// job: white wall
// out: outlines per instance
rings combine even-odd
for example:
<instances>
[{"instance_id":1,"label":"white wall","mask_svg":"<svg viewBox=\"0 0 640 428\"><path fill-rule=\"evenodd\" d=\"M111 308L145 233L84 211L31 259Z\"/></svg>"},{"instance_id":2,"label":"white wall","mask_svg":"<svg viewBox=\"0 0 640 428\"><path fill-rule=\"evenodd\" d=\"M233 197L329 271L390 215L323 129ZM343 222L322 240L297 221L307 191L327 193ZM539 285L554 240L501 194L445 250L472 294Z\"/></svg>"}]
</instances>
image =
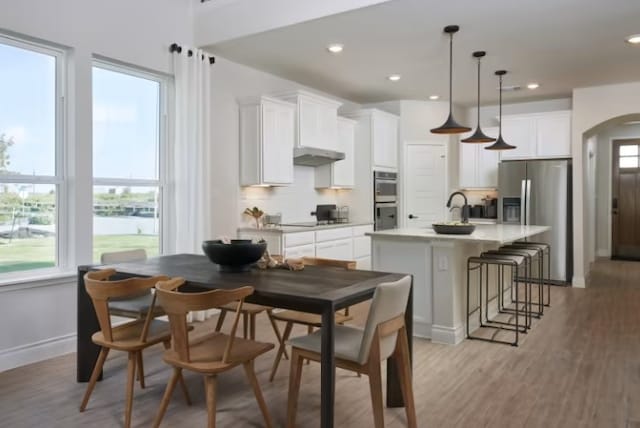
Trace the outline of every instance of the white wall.
<instances>
[{"instance_id":1,"label":"white wall","mask_svg":"<svg viewBox=\"0 0 640 428\"><path fill-rule=\"evenodd\" d=\"M573 89L572 139L573 171L574 246L574 277L572 282L574 286L584 286L587 269L585 246L583 233L584 227L584 217L580 215L584 199L583 166L585 161L583 157L583 144L586 138L599 132L609 126L619 124L635 118L640 114L640 82Z\"/></svg>"},{"instance_id":2,"label":"white wall","mask_svg":"<svg viewBox=\"0 0 640 428\"><path fill-rule=\"evenodd\" d=\"M67 148L71 156L68 171L71 184L69 190L73 200L71 212L76 214L63 220L70 233L68 269L73 273L76 265L91 262L92 175L91 166L91 141L92 137L91 62L94 54L163 73L171 73L171 55L167 49L172 42L192 44L191 0L114 0L108 1L86 0L32 0L10 1L5 0L0 15L0 30L57 44L67 48L70 56L68 86ZM3 287L0 294L0 371L19 364L61 353L75 350L76 313L76 278L72 276L32 288L34 283Z\"/></svg>"},{"instance_id":3,"label":"white wall","mask_svg":"<svg viewBox=\"0 0 640 428\"><path fill-rule=\"evenodd\" d=\"M597 143L596 191L596 243L597 255L601 257L610 257L611 253L611 177L612 163L611 159L612 147L611 140L622 139L636 139L640 138L640 124L635 124L631 125L618 125L604 130L596 135Z\"/></svg>"}]
</instances>

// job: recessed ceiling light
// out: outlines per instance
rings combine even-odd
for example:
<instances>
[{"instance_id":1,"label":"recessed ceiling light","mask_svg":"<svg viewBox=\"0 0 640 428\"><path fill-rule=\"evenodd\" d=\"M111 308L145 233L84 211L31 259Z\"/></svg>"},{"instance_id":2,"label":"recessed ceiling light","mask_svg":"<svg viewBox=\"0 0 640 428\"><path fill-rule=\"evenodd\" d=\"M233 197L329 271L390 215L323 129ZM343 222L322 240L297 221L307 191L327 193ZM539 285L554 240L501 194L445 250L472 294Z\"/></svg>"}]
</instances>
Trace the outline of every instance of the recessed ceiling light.
<instances>
[{"instance_id":1,"label":"recessed ceiling light","mask_svg":"<svg viewBox=\"0 0 640 428\"><path fill-rule=\"evenodd\" d=\"M628 36L626 39L627 42L631 44L640 44L640 34L636 34L634 35Z\"/></svg>"},{"instance_id":2,"label":"recessed ceiling light","mask_svg":"<svg viewBox=\"0 0 640 428\"><path fill-rule=\"evenodd\" d=\"M530 82L532 83L528 83L527 86L528 89L533 90L539 88L540 85L539 84L535 82Z\"/></svg>"},{"instance_id":3,"label":"recessed ceiling light","mask_svg":"<svg viewBox=\"0 0 640 428\"><path fill-rule=\"evenodd\" d=\"M440 98L439 95L432 95L428 97L430 98L428 99L433 100L438 100Z\"/></svg>"},{"instance_id":4,"label":"recessed ceiling light","mask_svg":"<svg viewBox=\"0 0 640 428\"><path fill-rule=\"evenodd\" d=\"M339 53L343 51L344 45L342 44L335 43L327 46L327 50L332 53Z\"/></svg>"},{"instance_id":5,"label":"recessed ceiling light","mask_svg":"<svg viewBox=\"0 0 640 428\"><path fill-rule=\"evenodd\" d=\"M395 82L400 80L401 79L401 75L397 74L393 74L391 75L387 76L388 80Z\"/></svg>"}]
</instances>

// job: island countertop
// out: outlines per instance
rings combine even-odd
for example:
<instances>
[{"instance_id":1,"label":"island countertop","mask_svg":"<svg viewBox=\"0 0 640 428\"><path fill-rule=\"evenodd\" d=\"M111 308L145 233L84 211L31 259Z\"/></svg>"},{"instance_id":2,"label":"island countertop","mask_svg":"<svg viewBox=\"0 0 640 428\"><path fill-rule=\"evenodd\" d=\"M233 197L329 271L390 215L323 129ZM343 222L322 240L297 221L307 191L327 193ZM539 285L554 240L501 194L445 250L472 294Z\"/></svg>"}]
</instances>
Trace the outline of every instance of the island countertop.
<instances>
[{"instance_id":1,"label":"island countertop","mask_svg":"<svg viewBox=\"0 0 640 428\"><path fill-rule=\"evenodd\" d=\"M504 244L522 239L551 230L549 226L533 225L482 224L477 224L473 233L469 235L439 234L430 228L402 228L365 233L375 239L387 239L409 241L451 241L475 243L487 243Z\"/></svg>"}]
</instances>

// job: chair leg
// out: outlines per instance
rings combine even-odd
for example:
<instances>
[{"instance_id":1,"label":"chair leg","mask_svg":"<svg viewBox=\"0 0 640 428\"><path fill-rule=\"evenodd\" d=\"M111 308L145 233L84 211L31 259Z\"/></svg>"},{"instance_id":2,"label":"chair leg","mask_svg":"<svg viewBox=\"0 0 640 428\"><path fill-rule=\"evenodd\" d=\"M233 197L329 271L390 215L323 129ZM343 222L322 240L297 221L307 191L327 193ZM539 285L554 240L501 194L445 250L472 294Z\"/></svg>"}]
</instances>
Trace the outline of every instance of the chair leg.
<instances>
[{"instance_id":1,"label":"chair leg","mask_svg":"<svg viewBox=\"0 0 640 428\"><path fill-rule=\"evenodd\" d=\"M292 349L289 383L288 401L287 410L287 419L286 428L294 428L297 410L298 399L301 380L303 359L296 349Z\"/></svg>"},{"instance_id":2,"label":"chair leg","mask_svg":"<svg viewBox=\"0 0 640 428\"><path fill-rule=\"evenodd\" d=\"M81 413L85 410L89 400L98 378L102 370L103 366L108 354L110 349L105 347L102 347L95 365L88 385L79 410Z\"/></svg>"},{"instance_id":3,"label":"chair leg","mask_svg":"<svg viewBox=\"0 0 640 428\"><path fill-rule=\"evenodd\" d=\"M206 399L208 415L208 428L215 428L216 420L216 376L205 376L205 383Z\"/></svg>"},{"instance_id":4,"label":"chair leg","mask_svg":"<svg viewBox=\"0 0 640 428\"><path fill-rule=\"evenodd\" d=\"M220 313L216 324L215 331L217 332L221 331L226 315L226 310L220 308Z\"/></svg>"},{"instance_id":5,"label":"chair leg","mask_svg":"<svg viewBox=\"0 0 640 428\"><path fill-rule=\"evenodd\" d=\"M254 360L243 364L245 371L247 377L252 387L257 401L264 418L266 427L270 428L272 427L271 418L269 411L263 396L257 379L255 374L254 367Z\"/></svg>"},{"instance_id":6,"label":"chair leg","mask_svg":"<svg viewBox=\"0 0 640 428\"><path fill-rule=\"evenodd\" d=\"M267 310L267 315L273 328L275 334L278 341L278 343L282 343L282 337L279 330L276 322L272 315L272 314L271 310ZM284 358L288 360L289 358L286 348L284 350Z\"/></svg>"},{"instance_id":7,"label":"chair leg","mask_svg":"<svg viewBox=\"0 0 640 428\"><path fill-rule=\"evenodd\" d=\"M244 339L248 339L248 314L249 313L245 312L241 315L243 315L243 337Z\"/></svg>"},{"instance_id":8,"label":"chair leg","mask_svg":"<svg viewBox=\"0 0 640 428\"><path fill-rule=\"evenodd\" d=\"M145 377L144 372L142 353L142 351L139 351L136 353L137 357L137 370L136 374L140 384L140 386L143 390L146 387L144 377Z\"/></svg>"},{"instance_id":9,"label":"chair leg","mask_svg":"<svg viewBox=\"0 0 640 428\"><path fill-rule=\"evenodd\" d=\"M272 368L269 379L270 382L272 382L274 378L278 368L282 356L285 351L286 347L286 342L290 336L293 325L293 322L287 322L285 329L283 333L276 356L273 363Z\"/></svg>"},{"instance_id":10,"label":"chair leg","mask_svg":"<svg viewBox=\"0 0 640 428\"><path fill-rule=\"evenodd\" d=\"M382 390L381 369L379 361L374 360L370 363L368 371L371 397L373 410L374 422L374 428L384 428L384 407L382 395Z\"/></svg>"},{"instance_id":11,"label":"chair leg","mask_svg":"<svg viewBox=\"0 0 640 428\"><path fill-rule=\"evenodd\" d=\"M249 315L250 321L250 329L249 333L250 337L251 340L255 340L256 320L256 314L251 314Z\"/></svg>"},{"instance_id":12,"label":"chair leg","mask_svg":"<svg viewBox=\"0 0 640 428\"><path fill-rule=\"evenodd\" d=\"M183 370L179 369L179 379L180 385L184 395L187 405L191 406L192 402L183 376L182 371Z\"/></svg>"},{"instance_id":13,"label":"chair leg","mask_svg":"<svg viewBox=\"0 0 640 428\"><path fill-rule=\"evenodd\" d=\"M137 352L128 352L128 364L127 379L126 390L125 413L125 422L124 424L125 428L129 428L131 425L131 418L133 399L133 392L135 380L135 376L137 361Z\"/></svg>"},{"instance_id":14,"label":"chair leg","mask_svg":"<svg viewBox=\"0 0 640 428\"><path fill-rule=\"evenodd\" d=\"M309 325L307 329L309 335L313 333L314 331L314 330L313 326ZM310 360L307 359L306 362L307 366L308 365L310 364Z\"/></svg>"},{"instance_id":15,"label":"chair leg","mask_svg":"<svg viewBox=\"0 0 640 428\"><path fill-rule=\"evenodd\" d=\"M408 345L406 334L406 330L402 329L398 334L395 356L399 374L406 413L408 428L417 428L417 422L412 383L412 376L411 363L409 358Z\"/></svg>"},{"instance_id":16,"label":"chair leg","mask_svg":"<svg viewBox=\"0 0 640 428\"><path fill-rule=\"evenodd\" d=\"M181 369L177 368L174 368L172 376L168 383L164 394L157 414L153 423L153 428L158 428L163 418L171 398L172 393L178 380L181 376Z\"/></svg>"}]
</instances>

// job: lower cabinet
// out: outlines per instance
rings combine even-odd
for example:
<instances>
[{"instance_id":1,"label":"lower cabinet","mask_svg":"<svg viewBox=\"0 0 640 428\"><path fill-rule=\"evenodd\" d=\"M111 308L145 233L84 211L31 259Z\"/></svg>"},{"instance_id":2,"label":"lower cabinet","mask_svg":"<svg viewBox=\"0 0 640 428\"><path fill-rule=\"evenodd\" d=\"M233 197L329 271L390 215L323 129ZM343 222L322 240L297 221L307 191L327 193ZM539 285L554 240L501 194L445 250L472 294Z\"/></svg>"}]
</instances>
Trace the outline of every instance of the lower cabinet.
<instances>
[{"instance_id":1,"label":"lower cabinet","mask_svg":"<svg viewBox=\"0 0 640 428\"><path fill-rule=\"evenodd\" d=\"M299 246L284 248L284 258L316 257L316 248L314 244L303 245Z\"/></svg>"},{"instance_id":2,"label":"lower cabinet","mask_svg":"<svg viewBox=\"0 0 640 428\"><path fill-rule=\"evenodd\" d=\"M349 238L340 240L317 243L315 247L316 257L341 260L353 260L353 240Z\"/></svg>"}]
</instances>

